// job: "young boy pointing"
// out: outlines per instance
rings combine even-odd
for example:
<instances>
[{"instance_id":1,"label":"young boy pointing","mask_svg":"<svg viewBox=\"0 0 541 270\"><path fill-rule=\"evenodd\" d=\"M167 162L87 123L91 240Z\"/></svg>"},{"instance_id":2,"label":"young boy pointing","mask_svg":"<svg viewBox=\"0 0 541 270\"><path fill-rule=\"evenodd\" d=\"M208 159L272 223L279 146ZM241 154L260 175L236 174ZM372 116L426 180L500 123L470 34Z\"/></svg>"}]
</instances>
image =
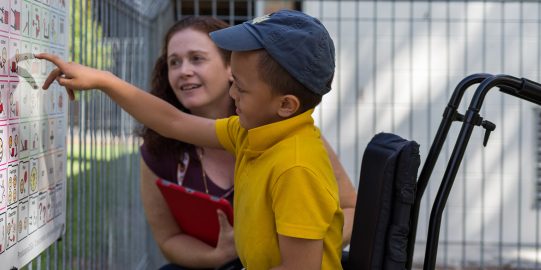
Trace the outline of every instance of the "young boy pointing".
<instances>
[{"instance_id":1,"label":"young boy pointing","mask_svg":"<svg viewBox=\"0 0 541 270\"><path fill-rule=\"evenodd\" d=\"M231 66L233 78L230 94L235 102L237 115L226 119L211 120L184 113L163 101L121 80L110 73L59 60L56 56L41 54L35 57L51 61L59 67L52 71L45 83L44 89L56 80L71 93L73 89L100 89L139 121L165 136L198 145L210 147L222 147L236 155L234 213L235 217L235 240L239 257L248 270L285 269L341 269L340 259L342 244L343 215L339 206L338 191L332 168L318 130L311 116L313 109L321 100L322 96L329 91L334 73L334 45L324 26L316 19L298 11L282 10L245 23L211 33L211 37L218 46L232 51Z\"/></svg>"}]
</instances>

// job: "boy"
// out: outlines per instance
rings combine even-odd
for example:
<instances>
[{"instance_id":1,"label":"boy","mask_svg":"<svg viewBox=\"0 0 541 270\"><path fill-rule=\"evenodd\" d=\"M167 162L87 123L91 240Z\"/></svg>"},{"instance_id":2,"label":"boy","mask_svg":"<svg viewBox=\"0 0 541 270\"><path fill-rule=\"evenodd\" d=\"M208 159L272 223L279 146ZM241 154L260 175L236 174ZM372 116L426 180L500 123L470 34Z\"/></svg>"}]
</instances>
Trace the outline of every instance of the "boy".
<instances>
[{"instance_id":1,"label":"boy","mask_svg":"<svg viewBox=\"0 0 541 270\"><path fill-rule=\"evenodd\" d=\"M341 269L340 261L343 219L338 199L338 190L332 169L318 131L314 126L311 114L323 95L329 91L334 72L334 47L328 32L318 20L300 12L282 10L245 23L211 33L211 37L218 46L232 51L231 65L233 81L229 94L235 101L237 116L214 121L183 113L161 100L119 79L110 73L96 70L76 64L63 62L54 56L43 54L35 56L53 62L59 67L52 71L44 84L45 90L55 79L68 89L68 93L73 97L73 89L101 89L123 108L138 120L164 136L203 146L224 148L236 155L234 208L235 216L235 240L239 257L246 269Z\"/></svg>"}]
</instances>

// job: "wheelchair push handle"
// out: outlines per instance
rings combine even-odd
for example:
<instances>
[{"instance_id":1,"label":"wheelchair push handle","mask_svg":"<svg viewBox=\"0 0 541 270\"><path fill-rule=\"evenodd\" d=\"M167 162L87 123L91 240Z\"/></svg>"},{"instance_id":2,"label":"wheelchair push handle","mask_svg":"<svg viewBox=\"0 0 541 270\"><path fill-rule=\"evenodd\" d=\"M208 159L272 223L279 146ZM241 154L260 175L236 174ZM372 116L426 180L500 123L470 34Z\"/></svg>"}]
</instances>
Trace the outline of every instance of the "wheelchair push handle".
<instances>
[{"instance_id":1,"label":"wheelchair push handle","mask_svg":"<svg viewBox=\"0 0 541 270\"><path fill-rule=\"evenodd\" d=\"M541 84L529 80L524 78L518 78L508 75L502 74L485 78L477 88L472 98L468 109L464 116L465 120L463 124L457 139L435 199L430 212L430 217L423 269L428 270L435 270L439 233L443 212L452 187L473 130L474 126L481 126L487 130L483 143L486 145L490 132L494 130L495 126L492 122L484 120L479 114L482 104L486 95L491 89L498 88L501 92L541 105Z\"/></svg>"},{"instance_id":2,"label":"wheelchair push handle","mask_svg":"<svg viewBox=\"0 0 541 270\"><path fill-rule=\"evenodd\" d=\"M538 101L535 103L537 103L541 102L541 84L538 83L524 78L522 80L523 82L522 87L519 93L536 101Z\"/></svg>"},{"instance_id":3,"label":"wheelchair push handle","mask_svg":"<svg viewBox=\"0 0 541 270\"><path fill-rule=\"evenodd\" d=\"M525 78L520 79L521 82L519 87L500 86L500 91L520 98L534 103L540 105L541 105L541 84L527 79Z\"/></svg>"}]
</instances>

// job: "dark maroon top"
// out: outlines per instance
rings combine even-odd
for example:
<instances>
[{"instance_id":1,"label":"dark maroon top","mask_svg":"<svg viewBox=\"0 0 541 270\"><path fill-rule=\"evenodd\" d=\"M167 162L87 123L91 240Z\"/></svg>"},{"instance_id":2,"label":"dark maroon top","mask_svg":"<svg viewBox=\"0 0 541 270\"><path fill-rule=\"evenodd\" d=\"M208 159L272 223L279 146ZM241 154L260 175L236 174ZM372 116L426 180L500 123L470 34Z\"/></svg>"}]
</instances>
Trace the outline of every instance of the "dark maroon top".
<instances>
[{"instance_id":1,"label":"dark maroon top","mask_svg":"<svg viewBox=\"0 0 541 270\"><path fill-rule=\"evenodd\" d=\"M177 184L177 169L179 157L176 157L170 154L163 154L159 156L152 155L148 150L146 144L143 144L140 148L141 155L145 163L154 174L163 179ZM188 154L190 155L190 160L182 185L189 188L203 192L205 192L203 180L201 164L194 150L190 150ZM210 195L221 197L229 191L229 189L225 190L218 186L207 175L207 183ZM233 199L233 191L225 198L232 203Z\"/></svg>"}]
</instances>

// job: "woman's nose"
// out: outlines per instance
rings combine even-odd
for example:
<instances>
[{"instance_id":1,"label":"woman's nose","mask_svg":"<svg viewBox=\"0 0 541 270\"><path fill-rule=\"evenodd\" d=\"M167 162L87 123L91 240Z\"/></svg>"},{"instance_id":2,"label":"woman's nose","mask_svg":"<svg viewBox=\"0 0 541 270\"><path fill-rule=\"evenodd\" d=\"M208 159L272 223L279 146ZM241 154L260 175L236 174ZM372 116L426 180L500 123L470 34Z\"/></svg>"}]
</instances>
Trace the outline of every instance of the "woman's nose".
<instances>
[{"instance_id":1,"label":"woman's nose","mask_svg":"<svg viewBox=\"0 0 541 270\"><path fill-rule=\"evenodd\" d=\"M194 73L193 68L189 63L185 63L181 65L180 70L182 76L192 76Z\"/></svg>"}]
</instances>

